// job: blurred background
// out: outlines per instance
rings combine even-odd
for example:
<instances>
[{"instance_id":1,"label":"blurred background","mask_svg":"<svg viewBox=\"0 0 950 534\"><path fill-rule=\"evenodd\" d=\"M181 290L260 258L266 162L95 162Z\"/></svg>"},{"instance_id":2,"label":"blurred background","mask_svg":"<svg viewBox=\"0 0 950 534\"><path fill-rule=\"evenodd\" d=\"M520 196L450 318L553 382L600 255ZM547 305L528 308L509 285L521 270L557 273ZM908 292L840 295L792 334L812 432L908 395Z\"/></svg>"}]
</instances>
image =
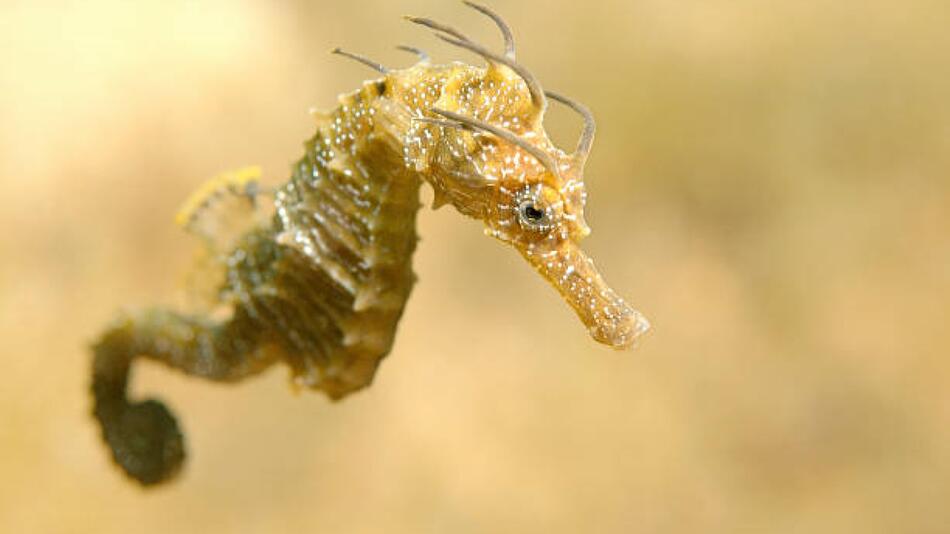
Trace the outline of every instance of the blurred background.
<instances>
[{"instance_id":1,"label":"blurred background","mask_svg":"<svg viewBox=\"0 0 950 534\"><path fill-rule=\"evenodd\" d=\"M88 345L118 310L158 303L177 305L196 242L171 222L179 205L196 186L222 170L260 163L271 181L283 180L313 129L308 107L333 107L338 93L355 89L372 72L326 52L339 45L397 67L412 62L392 46L406 42L428 48L438 60L476 60L399 19L404 14L430 15L501 47L492 23L455 1L142 1L36 2L2 0L0 18L0 532L325 532L342 533L455 532L948 532L950 519L950 37L946 0L761 1L649 0L491 2L515 28L520 58L546 86L588 103L599 119L599 135L587 172L591 234L585 245L612 284L655 325L636 351L618 352L596 345L556 294L513 252L481 234L480 225L447 209L421 212L416 286L393 350L371 388L334 405L319 394L291 392L283 366L239 386L214 385L147 364L137 367L133 394L163 397L181 418L191 457L182 476L170 485L143 492L114 468L90 416ZM562 109L551 110L548 132L565 147L573 146L580 122Z\"/></svg>"}]
</instances>

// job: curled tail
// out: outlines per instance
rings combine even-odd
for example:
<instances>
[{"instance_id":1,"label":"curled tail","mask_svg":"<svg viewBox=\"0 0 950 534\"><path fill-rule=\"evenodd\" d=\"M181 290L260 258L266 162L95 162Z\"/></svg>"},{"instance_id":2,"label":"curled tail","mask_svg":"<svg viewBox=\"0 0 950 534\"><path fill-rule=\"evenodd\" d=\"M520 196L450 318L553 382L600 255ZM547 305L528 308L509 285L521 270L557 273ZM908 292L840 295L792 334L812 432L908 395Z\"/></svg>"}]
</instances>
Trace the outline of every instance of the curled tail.
<instances>
[{"instance_id":1,"label":"curled tail","mask_svg":"<svg viewBox=\"0 0 950 534\"><path fill-rule=\"evenodd\" d=\"M218 323L163 310L154 310L118 321L105 331L93 347L92 391L94 399L94 414L115 460L128 475L144 485L152 485L171 479L179 470L185 457L184 439L175 418L162 402L152 399L132 402L126 397L132 361L139 356L159 361L192 375L220 381L234 381L264 369L274 360L271 352L263 349L258 333L263 329L239 307L230 321Z\"/></svg>"}]
</instances>

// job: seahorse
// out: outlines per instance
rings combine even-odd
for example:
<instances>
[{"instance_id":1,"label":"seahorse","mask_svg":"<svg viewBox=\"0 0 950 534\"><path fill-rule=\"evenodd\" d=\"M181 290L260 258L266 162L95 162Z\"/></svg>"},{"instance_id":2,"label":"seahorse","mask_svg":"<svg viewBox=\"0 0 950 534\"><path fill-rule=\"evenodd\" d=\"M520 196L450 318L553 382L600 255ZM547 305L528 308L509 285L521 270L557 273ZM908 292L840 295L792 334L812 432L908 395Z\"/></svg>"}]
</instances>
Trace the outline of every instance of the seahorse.
<instances>
[{"instance_id":1,"label":"seahorse","mask_svg":"<svg viewBox=\"0 0 950 534\"><path fill-rule=\"evenodd\" d=\"M421 184L432 186L434 208L449 204L463 215L483 221L485 233L514 248L563 296L596 341L617 348L630 347L650 326L608 286L578 243L591 232L583 219L586 194L582 173L594 140L595 121L589 108L567 97L543 89L533 74L518 62L511 29L497 12L476 3L464 3L491 19L503 35L504 52L494 52L454 28L427 18L405 17L411 22L427 28L443 41L481 57L487 65L433 64L425 52L409 46L398 47L419 56L410 68L392 70L355 53L333 50L377 70L381 76L340 97L334 110L315 113L317 127L287 182L269 193L258 186L260 170L252 168L220 176L195 193L180 213L177 222L205 238L209 254L220 269L219 313L188 313L159 308L121 315L94 343L92 376L93 412L116 463L134 480L149 486L171 479L179 472L185 457L184 438L172 413L158 400L130 401L126 395L132 361L139 357L154 360L188 374L219 382L237 382L282 361L288 365L296 385L323 392L334 401L369 385L381 360L390 352L398 324L416 278L410 262L418 239L415 224ZM555 147L544 130L543 119L549 101L574 110L585 122L576 146L570 153Z\"/></svg>"}]
</instances>

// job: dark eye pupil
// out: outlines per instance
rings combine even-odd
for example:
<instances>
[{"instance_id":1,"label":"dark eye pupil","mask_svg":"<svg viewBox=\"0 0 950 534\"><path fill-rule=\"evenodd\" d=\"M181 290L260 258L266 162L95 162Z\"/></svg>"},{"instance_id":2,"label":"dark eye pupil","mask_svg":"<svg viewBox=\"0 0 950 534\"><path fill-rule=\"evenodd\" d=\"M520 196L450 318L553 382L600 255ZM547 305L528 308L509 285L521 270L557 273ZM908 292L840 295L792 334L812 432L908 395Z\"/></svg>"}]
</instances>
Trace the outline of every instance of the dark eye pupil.
<instances>
[{"instance_id":1,"label":"dark eye pupil","mask_svg":"<svg viewBox=\"0 0 950 534\"><path fill-rule=\"evenodd\" d=\"M545 213L540 210L532 204L529 204L525 206L524 205L523 210L524 216L529 220L535 222L541 221Z\"/></svg>"}]
</instances>

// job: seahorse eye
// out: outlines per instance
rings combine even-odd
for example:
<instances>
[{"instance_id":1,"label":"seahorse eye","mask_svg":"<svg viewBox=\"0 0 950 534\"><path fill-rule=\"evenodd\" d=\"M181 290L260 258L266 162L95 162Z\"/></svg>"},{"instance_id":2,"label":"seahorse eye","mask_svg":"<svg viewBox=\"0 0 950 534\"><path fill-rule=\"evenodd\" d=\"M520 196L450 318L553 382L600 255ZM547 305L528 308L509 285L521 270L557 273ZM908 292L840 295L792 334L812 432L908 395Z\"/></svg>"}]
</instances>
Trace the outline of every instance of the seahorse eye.
<instances>
[{"instance_id":1,"label":"seahorse eye","mask_svg":"<svg viewBox=\"0 0 950 534\"><path fill-rule=\"evenodd\" d=\"M544 216L544 212L540 210L532 204L527 204L523 209L525 217L530 221L537 223L541 221Z\"/></svg>"},{"instance_id":2,"label":"seahorse eye","mask_svg":"<svg viewBox=\"0 0 950 534\"><path fill-rule=\"evenodd\" d=\"M520 203L518 210L520 221L522 225L534 230L543 230L548 226L549 218L546 210L534 200L526 199Z\"/></svg>"}]
</instances>

